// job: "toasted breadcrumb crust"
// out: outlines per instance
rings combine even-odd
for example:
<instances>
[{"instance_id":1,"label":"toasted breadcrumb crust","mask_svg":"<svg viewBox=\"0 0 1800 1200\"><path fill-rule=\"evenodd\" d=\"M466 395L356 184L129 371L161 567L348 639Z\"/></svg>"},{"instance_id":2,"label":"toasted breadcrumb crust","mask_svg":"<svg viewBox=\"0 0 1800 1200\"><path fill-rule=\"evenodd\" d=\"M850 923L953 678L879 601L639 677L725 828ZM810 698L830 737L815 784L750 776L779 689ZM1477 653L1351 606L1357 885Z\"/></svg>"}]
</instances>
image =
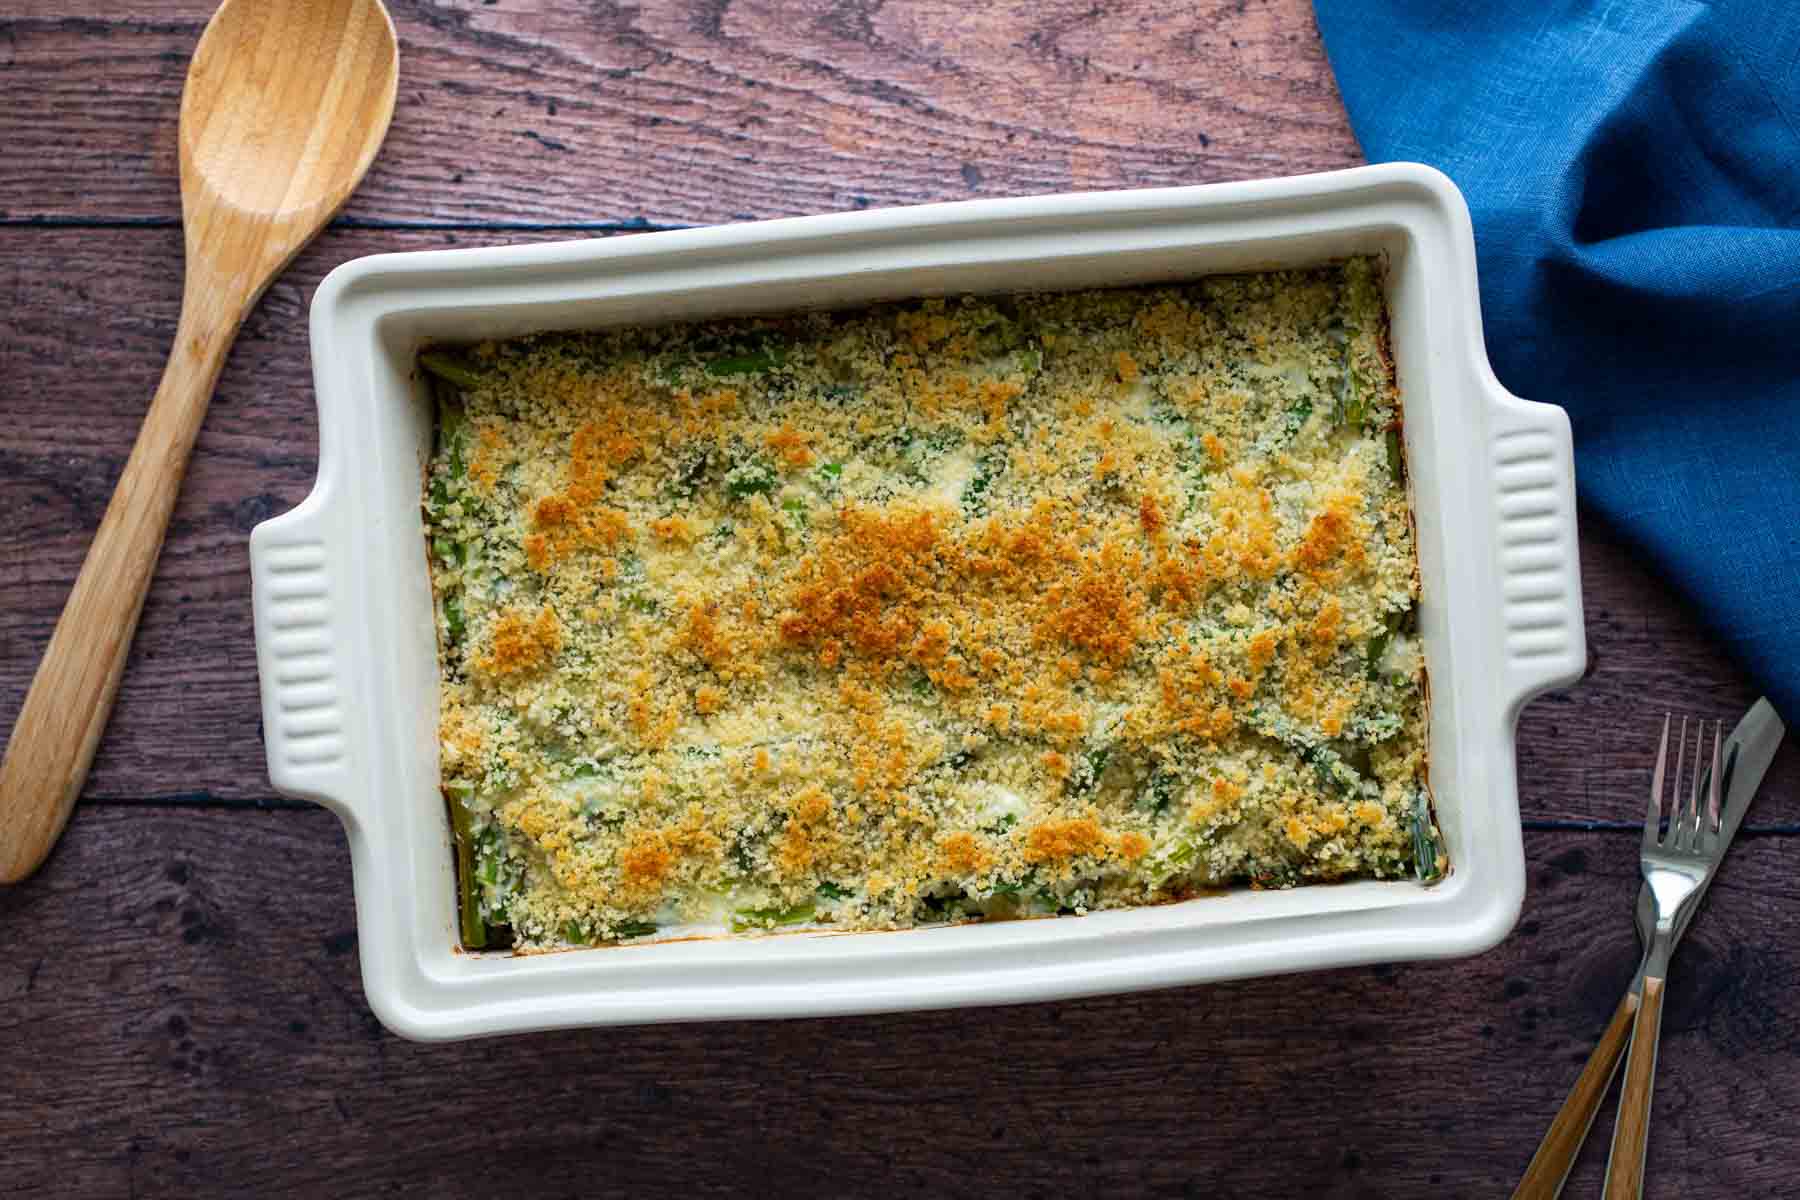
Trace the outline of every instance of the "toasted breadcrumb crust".
<instances>
[{"instance_id":1,"label":"toasted breadcrumb crust","mask_svg":"<svg viewBox=\"0 0 1800 1200\"><path fill-rule=\"evenodd\" d=\"M1159 903L1227 885L1414 877L1425 781L1424 667L1410 630L1419 577L1396 433L1401 418L1376 263L1359 258L1322 269L1209 278L1173 287L936 300L776 318L524 338L463 349L475 382L446 391L444 426L428 472L426 504L442 646L441 762L446 791L474 819L481 912L527 948L632 937L693 922L753 929L803 922L862 929Z\"/></svg>"}]
</instances>

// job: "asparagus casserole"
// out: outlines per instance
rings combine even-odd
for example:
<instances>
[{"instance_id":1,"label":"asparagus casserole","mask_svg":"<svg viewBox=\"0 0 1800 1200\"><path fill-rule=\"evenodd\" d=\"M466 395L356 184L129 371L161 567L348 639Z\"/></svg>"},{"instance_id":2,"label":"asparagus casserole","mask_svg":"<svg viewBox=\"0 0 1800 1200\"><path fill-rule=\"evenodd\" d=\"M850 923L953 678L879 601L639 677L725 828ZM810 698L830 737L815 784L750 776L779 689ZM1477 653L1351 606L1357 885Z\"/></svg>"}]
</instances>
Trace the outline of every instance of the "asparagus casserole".
<instances>
[{"instance_id":1,"label":"asparagus casserole","mask_svg":"<svg viewBox=\"0 0 1800 1200\"><path fill-rule=\"evenodd\" d=\"M1268 888L1357 877L1432 880L1445 870L1426 789L1424 667L1413 631L1418 574L1378 263L1355 259L1319 269L1217 277L1153 288L922 300L847 311L532 337L423 351L440 414L424 499L440 630L442 782L454 821L465 946L537 949L699 932L893 928L1161 903L1236 884Z\"/></svg>"}]
</instances>

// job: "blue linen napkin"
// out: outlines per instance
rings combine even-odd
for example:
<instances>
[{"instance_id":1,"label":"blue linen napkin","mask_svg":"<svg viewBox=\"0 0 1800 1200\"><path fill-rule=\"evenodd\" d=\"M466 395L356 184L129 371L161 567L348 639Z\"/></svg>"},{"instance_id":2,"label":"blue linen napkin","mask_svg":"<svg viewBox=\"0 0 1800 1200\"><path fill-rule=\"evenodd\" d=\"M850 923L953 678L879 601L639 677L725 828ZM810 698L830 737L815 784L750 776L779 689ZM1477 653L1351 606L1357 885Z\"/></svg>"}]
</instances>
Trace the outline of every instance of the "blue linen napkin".
<instances>
[{"instance_id":1,"label":"blue linen napkin","mask_svg":"<svg viewBox=\"0 0 1800 1200\"><path fill-rule=\"evenodd\" d=\"M1666 0L1315 0L1318 20L1354 129L1369 160L1419 160L1444 170L1464 191L1474 218L1487 345L1497 375L1516 394L1565 406L1572 420L1584 520L1599 514L1633 543L1687 597L1790 722L1800 719L1800 3Z\"/></svg>"}]
</instances>

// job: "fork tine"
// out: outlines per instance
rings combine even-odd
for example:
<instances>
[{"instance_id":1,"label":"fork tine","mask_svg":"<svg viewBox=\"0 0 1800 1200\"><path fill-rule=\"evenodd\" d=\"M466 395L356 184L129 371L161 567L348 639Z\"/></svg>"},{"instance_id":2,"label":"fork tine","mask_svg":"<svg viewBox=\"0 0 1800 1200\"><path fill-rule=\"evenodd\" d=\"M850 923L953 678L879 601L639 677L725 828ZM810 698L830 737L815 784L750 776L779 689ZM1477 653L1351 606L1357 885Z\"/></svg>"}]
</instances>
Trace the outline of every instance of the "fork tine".
<instances>
[{"instance_id":1,"label":"fork tine","mask_svg":"<svg viewBox=\"0 0 1800 1200\"><path fill-rule=\"evenodd\" d=\"M1707 800L1707 818L1705 828L1708 834L1707 843L1708 847L1717 839L1722 827L1721 796L1721 761L1722 721L1716 721L1714 742Z\"/></svg>"},{"instance_id":2,"label":"fork tine","mask_svg":"<svg viewBox=\"0 0 1800 1200\"><path fill-rule=\"evenodd\" d=\"M1705 771L1705 760L1704 719L1696 722L1696 755L1690 787L1691 793L1687 815L1684 821L1684 846L1690 850L1697 845L1702 801L1702 777Z\"/></svg>"},{"instance_id":3,"label":"fork tine","mask_svg":"<svg viewBox=\"0 0 1800 1200\"><path fill-rule=\"evenodd\" d=\"M1696 755L1691 778L1685 766L1685 742L1687 721L1685 717L1681 732L1682 742L1674 784L1675 793L1672 803L1674 810L1664 842L1664 849L1684 850L1688 848L1688 839L1695 796L1698 791L1698 776L1700 768L1699 742L1697 728ZM1702 726L1703 722L1696 721L1696 726Z\"/></svg>"},{"instance_id":4,"label":"fork tine","mask_svg":"<svg viewBox=\"0 0 1800 1200\"><path fill-rule=\"evenodd\" d=\"M1683 806L1682 836L1677 845L1684 850L1693 850L1697 828L1697 812L1700 806L1702 793L1701 778L1705 767L1704 742L1705 720L1696 720L1695 760L1692 767L1692 776L1686 782L1688 793L1682 802Z\"/></svg>"},{"instance_id":5,"label":"fork tine","mask_svg":"<svg viewBox=\"0 0 1800 1200\"><path fill-rule=\"evenodd\" d=\"M1677 737L1677 759L1669 803L1669 815L1667 827L1661 839L1661 845L1670 846L1677 844L1687 807L1683 792L1683 783L1686 766L1685 759L1686 732L1688 720L1685 715Z\"/></svg>"},{"instance_id":6,"label":"fork tine","mask_svg":"<svg viewBox=\"0 0 1800 1200\"><path fill-rule=\"evenodd\" d=\"M1693 783L1693 813L1689 827L1690 837L1690 847L1697 848L1707 821L1707 798L1709 791L1706 779L1709 757L1706 753L1705 737L1706 721L1697 722L1696 758Z\"/></svg>"},{"instance_id":7,"label":"fork tine","mask_svg":"<svg viewBox=\"0 0 1800 1200\"><path fill-rule=\"evenodd\" d=\"M1654 848L1658 843L1661 809L1665 778L1666 758L1670 731L1671 715L1666 713L1653 774L1653 778L1642 846L1647 850Z\"/></svg>"},{"instance_id":8,"label":"fork tine","mask_svg":"<svg viewBox=\"0 0 1800 1200\"><path fill-rule=\"evenodd\" d=\"M1702 846L1710 817L1710 782L1703 786L1703 780L1708 775L1705 739L1705 721L1697 721L1696 738L1696 755L1691 782L1691 795L1687 814L1685 814L1682 847L1695 852Z\"/></svg>"}]
</instances>

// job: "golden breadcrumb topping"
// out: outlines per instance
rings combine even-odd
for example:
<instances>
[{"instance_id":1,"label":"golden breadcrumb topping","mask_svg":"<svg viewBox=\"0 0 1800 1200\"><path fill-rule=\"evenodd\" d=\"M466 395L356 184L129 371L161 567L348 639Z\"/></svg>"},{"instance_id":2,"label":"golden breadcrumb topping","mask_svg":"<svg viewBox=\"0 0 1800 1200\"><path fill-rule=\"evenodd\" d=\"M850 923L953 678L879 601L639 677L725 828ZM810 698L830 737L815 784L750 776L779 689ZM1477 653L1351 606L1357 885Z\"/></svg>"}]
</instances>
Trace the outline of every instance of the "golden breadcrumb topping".
<instances>
[{"instance_id":1,"label":"golden breadcrumb topping","mask_svg":"<svg viewBox=\"0 0 1800 1200\"><path fill-rule=\"evenodd\" d=\"M1377 263L1361 259L1314 270L1210 278L1173 287L941 300L732 322L547 335L424 353L442 415L425 494L443 666L441 765L463 846L467 911L527 949L710 928L886 927L1157 903L1240 882L1270 887L1356 876L1433 878L1442 871L1425 790L1423 665L1412 630L1418 578Z\"/></svg>"}]
</instances>

